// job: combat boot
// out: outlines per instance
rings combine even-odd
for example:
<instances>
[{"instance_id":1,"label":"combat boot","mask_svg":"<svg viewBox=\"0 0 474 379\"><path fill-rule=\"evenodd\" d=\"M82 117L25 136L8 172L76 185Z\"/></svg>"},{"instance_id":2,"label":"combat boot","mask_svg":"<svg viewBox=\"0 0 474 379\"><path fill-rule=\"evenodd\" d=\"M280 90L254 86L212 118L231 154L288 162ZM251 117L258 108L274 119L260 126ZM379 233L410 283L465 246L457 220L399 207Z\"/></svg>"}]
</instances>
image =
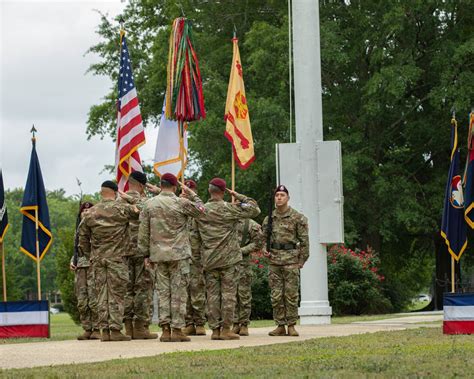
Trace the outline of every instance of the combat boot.
<instances>
[{"instance_id":1,"label":"combat boot","mask_svg":"<svg viewBox=\"0 0 474 379\"><path fill-rule=\"evenodd\" d=\"M98 329L94 329L90 337L90 340L99 340L101 339L101 335L99 330Z\"/></svg>"},{"instance_id":2,"label":"combat boot","mask_svg":"<svg viewBox=\"0 0 474 379\"><path fill-rule=\"evenodd\" d=\"M138 320L136 320L135 323L133 330L133 334L132 338L135 339L156 339L158 335L154 333L150 333L147 325L146 327L144 321Z\"/></svg>"},{"instance_id":3,"label":"combat boot","mask_svg":"<svg viewBox=\"0 0 474 379\"><path fill-rule=\"evenodd\" d=\"M131 337L127 335L122 334L120 331L120 330L111 329L110 332L110 341L130 341L131 339Z\"/></svg>"},{"instance_id":4,"label":"combat boot","mask_svg":"<svg viewBox=\"0 0 474 379\"><path fill-rule=\"evenodd\" d=\"M188 337L183 333L181 328L173 328L171 336L171 342L189 342L192 340Z\"/></svg>"},{"instance_id":5,"label":"combat boot","mask_svg":"<svg viewBox=\"0 0 474 379\"><path fill-rule=\"evenodd\" d=\"M187 325L183 330L183 333L186 335L196 335L196 329L194 325L193 324L189 324L191 325Z\"/></svg>"},{"instance_id":6,"label":"combat boot","mask_svg":"<svg viewBox=\"0 0 474 379\"><path fill-rule=\"evenodd\" d=\"M110 333L109 329L102 329L101 340L101 342L106 342L110 341Z\"/></svg>"},{"instance_id":7,"label":"combat boot","mask_svg":"<svg viewBox=\"0 0 474 379\"><path fill-rule=\"evenodd\" d=\"M196 327L196 331L195 335L198 336L204 336L206 335L206 331L203 325L197 325Z\"/></svg>"},{"instance_id":8,"label":"combat boot","mask_svg":"<svg viewBox=\"0 0 474 379\"><path fill-rule=\"evenodd\" d=\"M92 334L92 331L88 330L85 330L83 334L77 337L77 340L89 340Z\"/></svg>"},{"instance_id":9,"label":"combat boot","mask_svg":"<svg viewBox=\"0 0 474 379\"><path fill-rule=\"evenodd\" d=\"M294 337L299 336L299 333L296 331L295 326L296 325L289 325L288 328L288 336L290 336Z\"/></svg>"},{"instance_id":10,"label":"combat boot","mask_svg":"<svg viewBox=\"0 0 474 379\"><path fill-rule=\"evenodd\" d=\"M241 325L240 328L239 335L242 336L249 336L248 328L247 325Z\"/></svg>"},{"instance_id":11,"label":"combat boot","mask_svg":"<svg viewBox=\"0 0 474 379\"><path fill-rule=\"evenodd\" d=\"M286 330L284 325L278 325L277 328L276 328L270 332L269 331L269 336L286 336Z\"/></svg>"},{"instance_id":12,"label":"combat boot","mask_svg":"<svg viewBox=\"0 0 474 379\"><path fill-rule=\"evenodd\" d=\"M232 331L235 334L239 334L240 330L240 325L238 323L234 323Z\"/></svg>"},{"instance_id":13,"label":"combat boot","mask_svg":"<svg viewBox=\"0 0 474 379\"><path fill-rule=\"evenodd\" d=\"M211 340L221 340L220 333L220 329L219 327L217 328L212 330Z\"/></svg>"},{"instance_id":14,"label":"combat boot","mask_svg":"<svg viewBox=\"0 0 474 379\"><path fill-rule=\"evenodd\" d=\"M229 327L223 327L221 332L220 335L220 339L225 340L235 340L240 339L240 337L239 335L232 332Z\"/></svg>"},{"instance_id":15,"label":"combat boot","mask_svg":"<svg viewBox=\"0 0 474 379\"><path fill-rule=\"evenodd\" d=\"M160 339L161 342L171 342L171 334L170 325L168 324L161 326L163 331L161 336Z\"/></svg>"},{"instance_id":16,"label":"combat boot","mask_svg":"<svg viewBox=\"0 0 474 379\"><path fill-rule=\"evenodd\" d=\"M125 330L125 334L131 337L133 336L133 320L131 319L125 319L124 322Z\"/></svg>"}]
</instances>

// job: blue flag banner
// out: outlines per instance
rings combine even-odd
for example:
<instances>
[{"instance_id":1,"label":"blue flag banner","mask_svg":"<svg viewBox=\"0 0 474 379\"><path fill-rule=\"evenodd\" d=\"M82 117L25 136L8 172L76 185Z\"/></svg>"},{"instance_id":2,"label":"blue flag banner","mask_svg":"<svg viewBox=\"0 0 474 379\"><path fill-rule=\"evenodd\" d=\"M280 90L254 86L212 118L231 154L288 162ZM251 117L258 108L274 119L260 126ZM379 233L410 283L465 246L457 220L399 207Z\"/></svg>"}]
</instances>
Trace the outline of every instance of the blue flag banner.
<instances>
[{"instance_id":1,"label":"blue flag banner","mask_svg":"<svg viewBox=\"0 0 474 379\"><path fill-rule=\"evenodd\" d=\"M464 216L467 223L474 230L474 134L474 112L471 112L470 117L468 140L468 152L467 163L464 182L465 186L465 207Z\"/></svg>"},{"instance_id":2,"label":"blue flag banner","mask_svg":"<svg viewBox=\"0 0 474 379\"><path fill-rule=\"evenodd\" d=\"M38 254L40 259L42 259L50 247L52 242L52 237L49 218L49 213L46 198L46 194L36 149L35 141L33 138L33 144L28 175L22 204L20 211L23 215L23 221L21 245L20 250L32 259L36 261L37 257L36 246L36 235L38 236L39 250Z\"/></svg>"},{"instance_id":3,"label":"blue flag banner","mask_svg":"<svg viewBox=\"0 0 474 379\"><path fill-rule=\"evenodd\" d=\"M9 226L8 219L7 209L6 206L4 194L4 189L3 178L1 168L0 171L0 243L3 243L3 240L7 230Z\"/></svg>"},{"instance_id":4,"label":"blue flag banner","mask_svg":"<svg viewBox=\"0 0 474 379\"><path fill-rule=\"evenodd\" d=\"M459 172L459 166L460 156L458 148L457 123L454 117L451 122L451 160L446 187L444 206L441 229L441 235L444 239L450 254L458 262L467 246L466 225L464 218L464 200L461 176Z\"/></svg>"}]
</instances>

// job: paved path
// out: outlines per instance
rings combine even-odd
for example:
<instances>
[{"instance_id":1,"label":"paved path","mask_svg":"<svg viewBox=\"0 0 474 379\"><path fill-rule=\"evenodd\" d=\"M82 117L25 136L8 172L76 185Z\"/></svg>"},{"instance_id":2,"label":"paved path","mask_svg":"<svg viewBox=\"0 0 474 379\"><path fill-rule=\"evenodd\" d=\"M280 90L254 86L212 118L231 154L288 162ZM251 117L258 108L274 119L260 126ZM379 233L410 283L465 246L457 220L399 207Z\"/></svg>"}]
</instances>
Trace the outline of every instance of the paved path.
<instances>
[{"instance_id":1,"label":"paved path","mask_svg":"<svg viewBox=\"0 0 474 379\"><path fill-rule=\"evenodd\" d=\"M442 315L438 314L402 317L374 321L358 322L347 324L339 324L315 326L298 326L300 337L269 337L268 333L272 328L250 328L250 336L234 341L210 341L210 331L207 336L192 337L192 342L182 343L162 343L157 340L136 340L128 342L111 342L103 343L99 341L78 341L74 340L41 342L0 345L0 367L4 369L33 367L66 364L96 362L115 359L153 356L164 353L187 351L230 349L251 346L256 346L301 341L316 338L343 336L384 331L395 331L424 326L433 327L440 327L431 322L442 320ZM421 324L427 322L432 324Z\"/></svg>"}]
</instances>

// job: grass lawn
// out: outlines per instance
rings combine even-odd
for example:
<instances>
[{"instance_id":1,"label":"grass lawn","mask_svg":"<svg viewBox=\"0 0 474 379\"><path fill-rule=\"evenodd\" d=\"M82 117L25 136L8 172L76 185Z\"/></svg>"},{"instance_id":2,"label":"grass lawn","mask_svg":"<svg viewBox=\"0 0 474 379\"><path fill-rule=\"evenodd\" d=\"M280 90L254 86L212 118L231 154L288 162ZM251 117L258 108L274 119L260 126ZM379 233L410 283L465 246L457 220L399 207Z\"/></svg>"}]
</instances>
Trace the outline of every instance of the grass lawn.
<instances>
[{"instance_id":1,"label":"grass lawn","mask_svg":"<svg viewBox=\"0 0 474 379\"><path fill-rule=\"evenodd\" d=\"M46 339L34 338L4 339L0 339L0 344L7 343L17 343L36 342L55 341L75 339L78 335L82 333L82 328L74 323L67 313L51 314L51 338L47 340ZM394 314L389 315L352 316L334 317L332 319L332 324L341 324L359 321L370 321L384 319L398 316ZM251 327L270 327L275 325L272 320L256 320L251 322ZM151 330L155 332L161 331L158 325L152 325Z\"/></svg>"},{"instance_id":2,"label":"grass lawn","mask_svg":"<svg viewBox=\"0 0 474 379\"><path fill-rule=\"evenodd\" d=\"M245 377L428 377L472 377L474 364L474 336L444 336L439 328L423 328L392 332L382 332L344 337L323 338L285 344L227 350L165 354L153 357L118 360L99 363L57 366L41 368L0 371L0 378L32 377L60 378L65 377L141 377L149 378L160 377L206 377L223 378L240 376Z\"/></svg>"}]
</instances>

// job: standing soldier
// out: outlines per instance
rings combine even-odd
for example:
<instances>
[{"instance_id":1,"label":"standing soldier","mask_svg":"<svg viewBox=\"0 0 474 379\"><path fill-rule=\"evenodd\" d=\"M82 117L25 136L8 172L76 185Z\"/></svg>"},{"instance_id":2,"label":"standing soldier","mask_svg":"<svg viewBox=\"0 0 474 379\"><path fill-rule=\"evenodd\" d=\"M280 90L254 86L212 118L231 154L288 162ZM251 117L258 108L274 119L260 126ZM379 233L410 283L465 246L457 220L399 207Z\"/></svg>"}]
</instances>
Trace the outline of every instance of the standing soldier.
<instances>
[{"instance_id":1,"label":"standing soldier","mask_svg":"<svg viewBox=\"0 0 474 379\"><path fill-rule=\"evenodd\" d=\"M207 335L204 326L206 322L205 311L206 298L205 293L205 286L200 254L200 247L201 247L199 235L195 221L190 219L189 222L189 228L191 243L191 256L190 273L188 291L187 311L185 320L187 325L183 331L186 335ZM187 180L184 184L192 190L195 191L198 185L192 180Z\"/></svg>"},{"instance_id":2,"label":"standing soldier","mask_svg":"<svg viewBox=\"0 0 474 379\"><path fill-rule=\"evenodd\" d=\"M267 255L270 261L269 270L269 284L271 291L271 299L273 310L273 318L278 327L270 332L269 336L298 336L295 326L298 318L299 284L300 270L309 257L308 219L288 205L289 193L285 186L279 185L274 192L274 198L276 209L272 212L270 220L267 216L261 226L267 238ZM288 324L288 334L284 327Z\"/></svg>"},{"instance_id":3,"label":"standing soldier","mask_svg":"<svg viewBox=\"0 0 474 379\"><path fill-rule=\"evenodd\" d=\"M218 340L240 339L239 335L231 331L236 300L236 291L238 270L237 266L242 259L238 238L237 225L241 219L255 217L261 212L255 200L231 190L226 189L226 182L219 178L213 178L209 185L210 200L205 204L206 213L197 220L198 231L202 242L201 253L206 285L208 312L207 311L208 323L212 331L211 339ZM237 203L229 203L224 201L224 195L226 190L236 199Z\"/></svg>"},{"instance_id":4,"label":"standing soldier","mask_svg":"<svg viewBox=\"0 0 474 379\"><path fill-rule=\"evenodd\" d=\"M182 184L182 189L187 195L189 199L182 198L175 195L178 183L177 178L171 174L164 174L161 178L161 191L159 195L147 201L140 217L138 244L140 253L146 257L146 264L155 268L156 276L156 285L159 297L159 323L163 330L160 342L183 342L191 340L182 333L185 323L187 296L187 289L189 277L191 251L188 224L190 217L199 217L204 211L203 204L197 195L186 186Z\"/></svg>"},{"instance_id":5,"label":"standing soldier","mask_svg":"<svg viewBox=\"0 0 474 379\"><path fill-rule=\"evenodd\" d=\"M98 306L98 325L102 332L102 341L128 341L132 338L121 333L124 314L124 301L128 279L128 268L124 260L124 256L129 246L129 237L128 228L130 219L138 218L139 212L135 206L116 201L117 185L111 181L105 181L101 187L101 201L87 212L82 221L79 228L79 250L84 255L90 255L93 267Z\"/></svg>"},{"instance_id":6,"label":"standing soldier","mask_svg":"<svg viewBox=\"0 0 474 379\"><path fill-rule=\"evenodd\" d=\"M129 278L125 300L124 322L125 326L125 334L135 339L156 339L158 334L149 332L150 316L150 308L152 307L153 285L153 280L149 268L144 265L144 257L138 250L138 238L139 220L131 220L129 225L130 242L130 246L126 254L129 274ZM134 171L129 175L129 189L126 194L122 196L122 201L136 205L139 210L142 210L147 199L144 191L147 181L146 175L142 172Z\"/></svg>"},{"instance_id":7,"label":"standing soldier","mask_svg":"<svg viewBox=\"0 0 474 379\"><path fill-rule=\"evenodd\" d=\"M79 340L99 339L101 338L97 323L97 300L95 291L95 287L93 275L93 269L90 265L90 256L81 254L78 247L79 239L79 225L84 215L93 205L91 202L85 202L81 204L78 217L78 224L76 229L74 245L74 255L71 259L70 267L75 273L75 280L74 287L77 300L77 306L80 318L82 328L84 329L84 333L76 338Z\"/></svg>"},{"instance_id":8,"label":"standing soldier","mask_svg":"<svg viewBox=\"0 0 474 379\"><path fill-rule=\"evenodd\" d=\"M252 279L251 253L258 251L263 247L263 235L261 227L257 222L251 219L240 220L238 227L238 233L240 244L240 250L243 258L238 267L238 278L236 304L234 315L234 323L233 332L242 336L248 336L248 326L250 322L252 295L251 289Z\"/></svg>"}]
</instances>

